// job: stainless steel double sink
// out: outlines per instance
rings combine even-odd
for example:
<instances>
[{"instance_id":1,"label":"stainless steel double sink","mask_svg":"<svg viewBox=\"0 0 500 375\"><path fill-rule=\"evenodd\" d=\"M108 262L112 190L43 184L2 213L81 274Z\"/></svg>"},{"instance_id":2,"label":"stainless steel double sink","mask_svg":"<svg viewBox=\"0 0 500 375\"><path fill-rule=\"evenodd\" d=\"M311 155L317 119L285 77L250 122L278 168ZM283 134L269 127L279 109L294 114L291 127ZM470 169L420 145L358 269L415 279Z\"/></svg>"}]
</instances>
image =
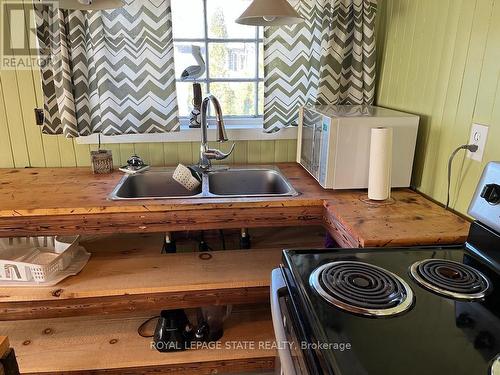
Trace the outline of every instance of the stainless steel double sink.
<instances>
[{"instance_id":1,"label":"stainless steel double sink","mask_svg":"<svg viewBox=\"0 0 500 375\"><path fill-rule=\"evenodd\" d=\"M249 166L236 168L222 167L215 167L213 171L203 173L201 185L195 191L189 191L173 179L174 168L153 169L136 175L124 175L108 198L115 200L167 199L192 198L231 198L297 196L297 192L277 167L253 167Z\"/></svg>"}]
</instances>

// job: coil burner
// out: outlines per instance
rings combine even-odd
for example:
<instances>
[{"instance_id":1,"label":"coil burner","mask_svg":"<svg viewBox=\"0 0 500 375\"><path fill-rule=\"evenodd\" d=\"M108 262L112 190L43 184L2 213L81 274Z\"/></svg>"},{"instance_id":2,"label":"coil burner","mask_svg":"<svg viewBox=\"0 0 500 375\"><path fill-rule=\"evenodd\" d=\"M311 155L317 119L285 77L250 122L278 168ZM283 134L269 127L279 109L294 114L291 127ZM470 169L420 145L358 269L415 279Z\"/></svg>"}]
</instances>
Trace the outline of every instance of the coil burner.
<instances>
[{"instance_id":1,"label":"coil burner","mask_svg":"<svg viewBox=\"0 0 500 375\"><path fill-rule=\"evenodd\" d=\"M414 263L410 268L410 274L420 286L430 291L442 296L458 300L470 301L482 299L487 295L490 290L490 282L487 277L477 270L467 265L453 261L441 259L427 259Z\"/></svg>"},{"instance_id":2,"label":"coil burner","mask_svg":"<svg viewBox=\"0 0 500 375\"><path fill-rule=\"evenodd\" d=\"M383 317L399 315L412 307L414 298L412 289L402 278L380 267L357 261L337 261L320 266L311 273L309 281L313 289L327 301L338 308L355 314L370 317Z\"/></svg>"}]
</instances>

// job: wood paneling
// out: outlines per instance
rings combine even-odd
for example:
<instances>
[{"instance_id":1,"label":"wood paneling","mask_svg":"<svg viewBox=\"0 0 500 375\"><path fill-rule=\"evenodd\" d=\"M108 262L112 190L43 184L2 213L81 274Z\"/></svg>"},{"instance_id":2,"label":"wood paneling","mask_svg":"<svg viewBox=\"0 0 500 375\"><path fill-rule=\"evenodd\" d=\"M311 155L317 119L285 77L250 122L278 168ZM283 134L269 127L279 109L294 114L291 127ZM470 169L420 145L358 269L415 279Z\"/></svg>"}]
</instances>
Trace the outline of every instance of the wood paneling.
<instances>
[{"instance_id":1,"label":"wood paneling","mask_svg":"<svg viewBox=\"0 0 500 375\"><path fill-rule=\"evenodd\" d=\"M465 151L459 154L454 162L451 205L460 212L465 213L485 163L492 160L500 160L500 149L497 144L500 139L500 64L500 0L380 0L379 4L377 33L378 67L377 104L421 115L420 128L412 183L422 192L441 202L446 201L446 171L448 158L453 149L468 142L472 122L482 123L490 126L486 149L482 164L465 158Z\"/></svg>"},{"instance_id":2,"label":"wood paneling","mask_svg":"<svg viewBox=\"0 0 500 375\"><path fill-rule=\"evenodd\" d=\"M95 145L81 145L72 139L67 139L61 136L50 136L41 134L41 128L35 125L33 108L43 108L43 99L39 69L36 69L0 70L0 168L49 167L61 167L90 166L90 150L95 149ZM168 143L145 143L104 145L113 151L114 162L116 166L124 164L129 156L136 152L154 166L175 165L180 162L187 163L195 163L198 159L199 142L170 142ZM225 163L258 163L262 162L271 163L276 162L295 161L295 140L277 140L275 141L237 141L234 155ZM26 44L33 43L33 38L29 38L30 32L30 11L31 0L23 0L25 4L26 32Z\"/></svg>"}]
</instances>

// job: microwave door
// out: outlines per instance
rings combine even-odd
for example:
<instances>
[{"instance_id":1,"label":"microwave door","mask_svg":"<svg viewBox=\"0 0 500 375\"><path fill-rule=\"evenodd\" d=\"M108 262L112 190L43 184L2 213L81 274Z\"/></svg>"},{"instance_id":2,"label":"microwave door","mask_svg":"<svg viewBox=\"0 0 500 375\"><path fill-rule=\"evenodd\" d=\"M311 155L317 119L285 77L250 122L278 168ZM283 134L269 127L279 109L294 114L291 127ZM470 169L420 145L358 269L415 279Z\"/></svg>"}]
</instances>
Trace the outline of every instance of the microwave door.
<instances>
[{"instance_id":1,"label":"microwave door","mask_svg":"<svg viewBox=\"0 0 500 375\"><path fill-rule=\"evenodd\" d=\"M319 174L319 155L318 142L320 142L320 135L318 138L318 129L321 130L321 127L323 116L316 112L308 109L304 109L302 129L301 164L308 170L310 174L317 178Z\"/></svg>"},{"instance_id":2,"label":"microwave door","mask_svg":"<svg viewBox=\"0 0 500 375\"><path fill-rule=\"evenodd\" d=\"M302 135L301 158L301 164L310 172L312 168L313 154L313 144L314 128L314 124L308 123L305 121L303 122Z\"/></svg>"},{"instance_id":3,"label":"microwave door","mask_svg":"<svg viewBox=\"0 0 500 375\"><path fill-rule=\"evenodd\" d=\"M312 162L311 171L314 177L319 181L320 163L320 157L322 133L322 116L319 121L315 122L313 137L313 158Z\"/></svg>"}]
</instances>

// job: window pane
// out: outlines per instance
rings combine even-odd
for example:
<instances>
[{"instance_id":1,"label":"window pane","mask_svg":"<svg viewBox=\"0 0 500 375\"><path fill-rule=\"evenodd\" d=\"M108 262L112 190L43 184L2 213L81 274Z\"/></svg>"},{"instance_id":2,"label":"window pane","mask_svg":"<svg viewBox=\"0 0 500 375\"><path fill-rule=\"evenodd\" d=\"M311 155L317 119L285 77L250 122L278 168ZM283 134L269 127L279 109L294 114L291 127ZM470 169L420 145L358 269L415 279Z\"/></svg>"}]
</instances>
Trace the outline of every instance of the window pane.
<instances>
[{"instance_id":1,"label":"window pane","mask_svg":"<svg viewBox=\"0 0 500 375\"><path fill-rule=\"evenodd\" d=\"M263 78L264 76L264 50L263 43L259 43L259 78Z\"/></svg>"},{"instance_id":2,"label":"window pane","mask_svg":"<svg viewBox=\"0 0 500 375\"><path fill-rule=\"evenodd\" d=\"M175 71L176 79L180 79L182 72L188 67L194 65L199 65L196 61L191 52L191 45L195 45L200 46L202 55L204 60L206 61L206 57L205 46L203 43L179 42L174 42L174 55ZM205 72L199 79L204 79L206 76Z\"/></svg>"},{"instance_id":3,"label":"window pane","mask_svg":"<svg viewBox=\"0 0 500 375\"><path fill-rule=\"evenodd\" d=\"M255 43L210 43L209 46L210 78L253 78L256 76L255 65L256 61L255 50Z\"/></svg>"},{"instance_id":4,"label":"window pane","mask_svg":"<svg viewBox=\"0 0 500 375\"><path fill-rule=\"evenodd\" d=\"M204 38L204 13L203 0L171 0L172 11L173 33L173 38Z\"/></svg>"},{"instance_id":5,"label":"window pane","mask_svg":"<svg viewBox=\"0 0 500 375\"><path fill-rule=\"evenodd\" d=\"M207 0L207 10L208 32L210 38L255 38L255 26L240 25L234 22L251 3L251 0Z\"/></svg>"},{"instance_id":6,"label":"window pane","mask_svg":"<svg viewBox=\"0 0 500 375\"><path fill-rule=\"evenodd\" d=\"M264 84L263 82L259 82L258 87L258 112L259 116L263 116L264 110Z\"/></svg>"},{"instance_id":7,"label":"window pane","mask_svg":"<svg viewBox=\"0 0 500 375\"><path fill-rule=\"evenodd\" d=\"M188 116L192 109L193 95L192 83L186 82L177 82L176 84L178 105L179 107L179 115L184 117ZM201 83L202 90L202 94L205 95L206 91L206 85L203 83Z\"/></svg>"},{"instance_id":8,"label":"window pane","mask_svg":"<svg viewBox=\"0 0 500 375\"><path fill-rule=\"evenodd\" d=\"M255 116L255 86L254 82L212 82L210 85L210 92L217 97L221 103L222 109L224 115Z\"/></svg>"}]
</instances>

